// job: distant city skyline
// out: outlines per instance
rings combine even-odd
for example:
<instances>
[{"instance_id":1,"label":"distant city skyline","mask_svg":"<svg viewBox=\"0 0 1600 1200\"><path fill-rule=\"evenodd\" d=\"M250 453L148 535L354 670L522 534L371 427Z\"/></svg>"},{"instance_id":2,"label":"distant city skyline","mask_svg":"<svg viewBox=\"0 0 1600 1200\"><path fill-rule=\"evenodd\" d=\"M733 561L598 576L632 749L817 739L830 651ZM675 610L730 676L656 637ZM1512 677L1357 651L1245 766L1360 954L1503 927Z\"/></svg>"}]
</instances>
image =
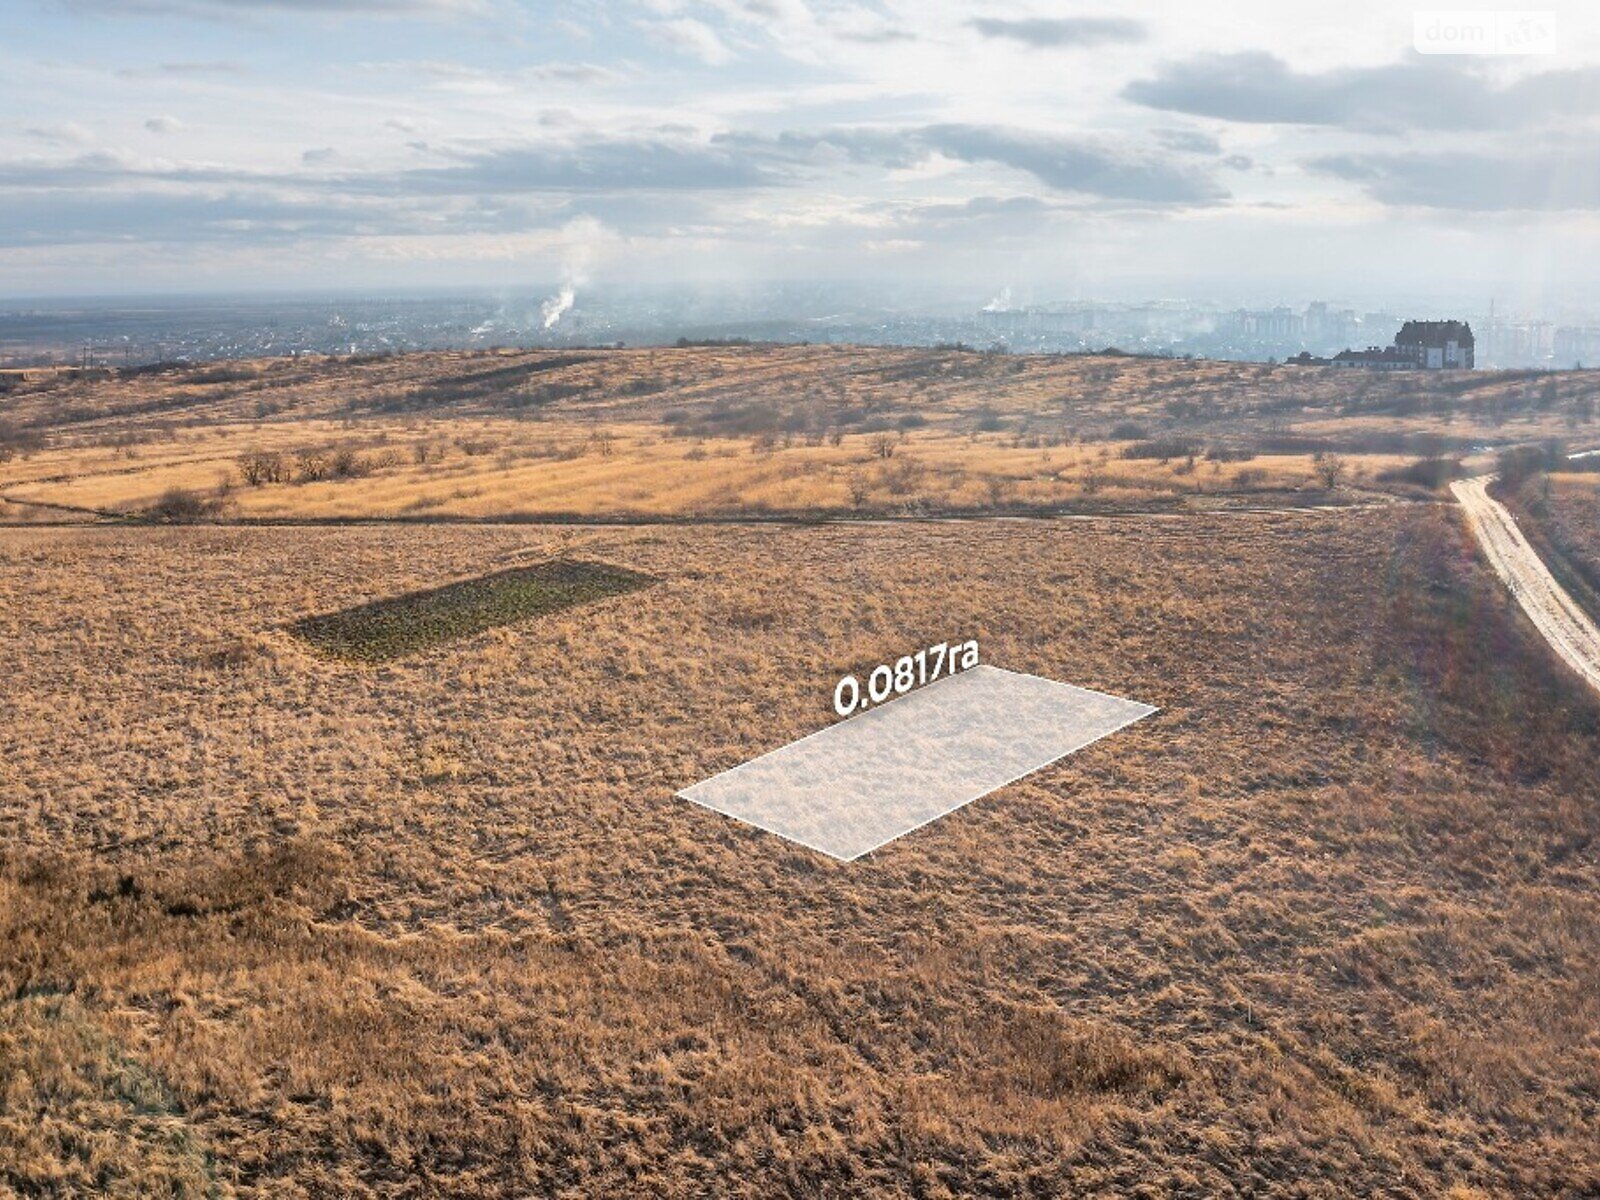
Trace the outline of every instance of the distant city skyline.
<instances>
[{"instance_id":1,"label":"distant city skyline","mask_svg":"<svg viewBox=\"0 0 1600 1200\"><path fill-rule=\"evenodd\" d=\"M1168 298L1071 300L1023 305L1005 293L979 305L968 298L918 304L914 295L833 284L775 285L710 289L681 285L585 288L583 292L468 290L432 293L364 292L231 296L42 299L0 306L0 368L60 364L130 366L177 359L193 361L306 353L363 354L417 350L670 344L681 339L859 343L918 346L961 344L976 349L1028 353L1121 352L1245 361L1325 361L1343 351L1387 346L1407 321L1468 321L1476 334L1477 367L1557 369L1600 364L1600 316L1558 323L1539 314L1464 306L1350 306L1324 301L1262 307Z\"/></svg>"},{"instance_id":2,"label":"distant city skyline","mask_svg":"<svg viewBox=\"0 0 1600 1200\"><path fill-rule=\"evenodd\" d=\"M1586 4L1557 4L1558 54L1523 58L1422 57L1411 50L1414 8L1379 3L1201 6L726 0L575 1L558 9L498 0L6 0L7 36L0 45L0 297L355 290L610 288L685 282L716 289L782 281L850 281L962 298L1011 294L1019 303L1169 295L1245 305L1324 296L1337 303L1485 307L1584 321L1600 268L1600 22Z\"/></svg>"}]
</instances>

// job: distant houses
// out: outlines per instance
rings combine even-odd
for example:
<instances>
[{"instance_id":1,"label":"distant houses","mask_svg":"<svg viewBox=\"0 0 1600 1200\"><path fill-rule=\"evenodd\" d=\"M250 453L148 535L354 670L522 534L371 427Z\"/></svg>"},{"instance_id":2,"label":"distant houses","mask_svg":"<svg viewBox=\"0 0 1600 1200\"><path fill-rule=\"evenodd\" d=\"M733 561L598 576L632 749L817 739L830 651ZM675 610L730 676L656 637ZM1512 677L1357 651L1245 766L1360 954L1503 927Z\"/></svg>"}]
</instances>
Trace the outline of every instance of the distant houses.
<instances>
[{"instance_id":1,"label":"distant houses","mask_svg":"<svg viewBox=\"0 0 1600 1200\"><path fill-rule=\"evenodd\" d=\"M1358 367L1382 370L1407 370L1418 369L1422 365L1412 353L1397 346L1384 348L1371 347L1360 351L1347 349L1334 356L1330 364L1336 367Z\"/></svg>"},{"instance_id":2,"label":"distant houses","mask_svg":"<svg viewBox=\"0 0 1600 1200\"><path fill-rule=\"evenodd\" d=\"M1406 321L1395 339L1395 348L1413 355L1423 369L1473 369L1475 342L1469 323L1456 320L1437 321Z\"/></svg>"},{"instance_id":3,"label":"distant houses","mask_svg":"<svg viewBox=\"0 0 1600 1200\"><path fill-rule=\"evenodd\" d=\"M1475 341L1469 323L1457 320L1422 321L1408 320L1403 325L1390 347L1370 347L1364 350L1347 349L1329 358L1320 358L1303 351L1285 361L1297 365L1384 370L1408 370L1473 369L1475 361Z\"/></svg>"}]
</instances>

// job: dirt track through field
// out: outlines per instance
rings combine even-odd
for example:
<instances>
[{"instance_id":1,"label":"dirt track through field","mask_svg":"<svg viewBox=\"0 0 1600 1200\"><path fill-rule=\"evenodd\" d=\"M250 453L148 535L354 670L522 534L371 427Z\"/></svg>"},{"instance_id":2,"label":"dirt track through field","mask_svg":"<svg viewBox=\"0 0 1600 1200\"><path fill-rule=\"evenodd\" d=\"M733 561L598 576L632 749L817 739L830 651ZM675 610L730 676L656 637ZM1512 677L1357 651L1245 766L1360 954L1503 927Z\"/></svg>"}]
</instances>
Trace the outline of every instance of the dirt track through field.
<instances>
[{"instance_id":1,"label":"dirt track through field","mask_svg":"<svg viewBox=\"0 0 1600 1200\"><path fill-rule=\"evenodd\" d=\"M1452 482L1452 491L1463 506L1470 526L1490 563L1555 652L1596 689L1600 691L1600 630L1554 577L1518 527L1510 512L1486 492L1493 475Z\"/></svg>"}]
</instances>

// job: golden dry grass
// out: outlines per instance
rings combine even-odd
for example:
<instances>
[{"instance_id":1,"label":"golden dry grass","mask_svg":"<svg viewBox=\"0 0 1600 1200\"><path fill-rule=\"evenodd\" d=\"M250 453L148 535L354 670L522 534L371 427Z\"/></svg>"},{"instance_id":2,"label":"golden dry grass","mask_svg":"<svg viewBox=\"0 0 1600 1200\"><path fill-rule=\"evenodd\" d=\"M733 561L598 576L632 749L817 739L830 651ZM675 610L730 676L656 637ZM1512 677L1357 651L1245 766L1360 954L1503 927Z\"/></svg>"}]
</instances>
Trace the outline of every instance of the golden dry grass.
<instances>
[{"instance_id":1,"label":"golden dry grass","mask_svg":"<svg viewBox=\"0 0 1600 1200\"><path fill-rule=\"evenodd\" d=\"M1600 373L1486 373L1397 377L1280 366L1101 357L1034 357L850 347L744 347L417 355L371 360L269 360L30 385L5 399L1 416L44 447L0 464L4 516L11 521L149 510L175 489L196 495L225 516L276 519L693 516L1215 505L1243 501L1295 502L1324 493L1312 455L1329 450L1347 459L1340 495L1386 490L1382 475L1421 454L1551 435L1600 438L1594 415ZM241 460L260 453L281 455L289 481L250 486ZM1172 445L1157 457L1124 457L1140 439ZM359 471L330 471L341 451Z\"/></svg>"},{"instance_id":2,"label":"golden dry grass","mask_svg":"<svg viewBox=\"0 0 1600 1200\"><path fill-rule=\"evenodd\" d=\"M0 1188L27 1194L316 1196L1186 1194L1578 1195L1600 1190L1599 709L1548 657L1444 511L1416 508L1052 522L602 529L541 525L0 529ZM24 385L0 408L0 520L55 521L160 511L274 519L660 517L1287 505L1328 498L1313 451L1346 459L1336 498L1425 493L1378 477L1417 455L1545 436L1594 437L1595 374L1387 377L1252 365L822 347L756 347L253 362ZM826 724L837 674L955 634L980 637L987 661L1160 704L1158 716L847 867L675 800L673 790ZM287 630L296 619L557 556L612 562L659 579L653 587L374 667L316 659ZM1579 483L1556 479L1564 545L1600 544ZM360 468L309 482L246 482L244 458L277 453L292 478L331 471L341 452ZM1123 457L1138 440L1195 444L1197 456Z\"/></svg>"},{"instance_id":3,"label":"golden dry grass","mask_svg":"<svg viewBox=\"0 0 1600 1200\"><path fill-rule=\"evenodd\" d=\"M1553 473L1537 472L1511 485L1500 481L1493 485L1496 496L1509 506L1522 530L1556 578L1590 615L1600 617L1600 475L1577 471Z\"/></svg>"},{"instance_id":4,"label":"golden dry grass","mask_svg":"<svg viewBox=\"0 0 1600 1200\"><path fill-rule=\"evenodd\" d=\"M755 447L742 440L711 443L675 438L662 426L547 423L532 429L492 421L456 419L431 422L378 439L351 439L346 431L313 421L262 434L250 426L186 434L137 453L65 451L41 453L14 470L10 497L73 508L138 514L174 488L226 496L224 515L251 518L318 519L381 517L691 516L869 510L933 510L1062 505L1091 496L1102 502L1137 501L1151 496L1208 497L1240 492L1314 490L1313 466L1308 455L1260 455L1241 462L1126 460L1116 456L1123 445L1027 446L1009 437L914 431L896 437L885 459L877 435L845 435L839 445ZM329 454L342 447L382 464L356 478L243 486L237 462L244 453L281 449L293 471L302 452ZM1407 461L1401 456L1368 456L1354 465L1367 474ZM428 447L426 463L414 459L418 444Z\"/></svg>"},{"instance_id":5,"label":"golden dry grass","mask_svg":"<svg viewBox=\"0 0 1600 1200\"><path fill-rule=\"evenodd\" d=\"M578 530L532 526L0 530L0 847L0 1183L22 1193L301 1196L1195 1194L1580 1195L1600 1189L1599 708L1550 662L1445 512L1406 510L1063 522ZM1161 714L851 865L835 864L673 798L674 789L822 725L837 672L958 631L981 638L987 661L1157 703ZM659 578L656 587L374 669L313 659L284 630L297 617L560 554L616 563Z\"/></svg>"}]
</instances>

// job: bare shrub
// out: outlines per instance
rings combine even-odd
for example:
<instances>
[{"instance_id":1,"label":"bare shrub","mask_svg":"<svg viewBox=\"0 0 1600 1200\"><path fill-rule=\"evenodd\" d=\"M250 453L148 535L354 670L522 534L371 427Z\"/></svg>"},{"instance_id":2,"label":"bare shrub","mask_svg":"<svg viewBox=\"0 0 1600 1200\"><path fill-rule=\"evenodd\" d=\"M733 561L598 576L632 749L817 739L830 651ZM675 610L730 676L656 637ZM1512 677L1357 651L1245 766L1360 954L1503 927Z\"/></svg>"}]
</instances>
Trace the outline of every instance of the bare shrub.
<instances>
[{"instance_id":1,"label":"bare shrub","mask_svg":"<svg viewBox=\"0 0 1600 1200\"><path fill-rule=\"evenodd\" d=\"M1315 476L1325 490L1335 490L1348 474L1348 465L1345 459L1336 454L1320 452L1313 456L1313 471Z\"/></svg>"},{"instance_id":2,"label":"bare shrub","mask_svg":"<svg viewBox=\"0 0 1600 1200\"><path fill-rule=\"evenodd\" d=\"M332 477L344 479L361 477L370 473L371 467L368 460L349 448L342 447L333 451L327 463Z\"/></svg>"},{"instance_id":3,"label":"bare shrub","mask_svg":"<svg viewBox=\"0 0 1600 1200\"><path fill-rule=\"evenodd\" d=\"M248 486L258 487L287 481L288 469L282 455L275 452L259 451L248 451L237 459L240 476Z\"/></svg>"},{"instance_id":4,"label":"bare shrub","mask_svg":"<svg viewBox=\"0 0 1600 1200\"><path fill-rule=\"evenodd\" d=\"M916 489L926 474L926 465L910 457L903 457L882 468L881 477L883 486L890 494L899 496L908 494Z\"/></svg>"},{"instance_id":5,"label":"bare shrub","mask_svg":"<svg viewBox=\"0 0 1600 1200\"><path fill-rule=\"evenodd\" d=\"M37 432L26 430L11 421L0 420L0 464L18 456L26 458L31 454L43 448L44 440Z\"/></svg>"},{"instance_id":6,"label":"bare shrub","mask_svg":"<svg viewBox=\"0 0 1600 1200\"><path fill-rule=\"evenodd\" d=\"M1179 437L1168 437L1136 442L1125 447L1121 456L1131 460L1154 459L1164 464L1174 458L1192 458L1199 452L1199 446L1193 440Z\"/></svg>"},{"instance_id":7,"label":"bare shrub","mask_svg":"<svg viewBox=\"0 0 1600 1200\"><path fill-rule=\"evenodd\" d=\"M847 485L852 506L858 509L865 507L870 498L871 492L870 484L865 475L859 472L853 472L847 481Z\"/></svg>"},{"instance_id":8,"label":"bare shrub","mask_svg":"<svg viewBox=\"0 0 1600 1200\"><path fill-rule=\"evenodd\" d=\"M167 523L183 523L206 519L217 514L222 506L219 499L205 497L192 490L173 486L164 492L156 502L142 511L146 519Z\"/></svg>"},{"instance_id":9,"label":"bare shrub","mask_svg":"<svg viewBox=\"0 0 1600 1200\"><path fill-rule=\"evenodd\" d=\"M1403 466L1383 471L1377 477L1378 482L1410 484L1434 490L1443 489L1453 480L1463 477L1465 471L1460 460L1449 458L1424 457Z\"/></svg>"},{"instance_id":10,"label":"bare shrub","mask_svg":"<svg viewBox=\"0 0 1600 1200\"><path fill-rule=\"evenodd\" d=\"M301 450L296 457L295 478L298 483L318 482L328 479L332 473L331 458L321 452L313 450Z\"/></svg>"},{"instance_id":11,"label":"bare shrub","mask_svg":"<svg viewBox=\"0 0 1600 1200\"><path fill-rule=\"evenodd\" d=\"M1567 462L1566 446L1558 440L1551 440L1538 445L1514 447L1501 452L1497 459L1497 469L1502 483L1513 485L1539 472L1558 469Z\"/></svg>"}]
</instances>

